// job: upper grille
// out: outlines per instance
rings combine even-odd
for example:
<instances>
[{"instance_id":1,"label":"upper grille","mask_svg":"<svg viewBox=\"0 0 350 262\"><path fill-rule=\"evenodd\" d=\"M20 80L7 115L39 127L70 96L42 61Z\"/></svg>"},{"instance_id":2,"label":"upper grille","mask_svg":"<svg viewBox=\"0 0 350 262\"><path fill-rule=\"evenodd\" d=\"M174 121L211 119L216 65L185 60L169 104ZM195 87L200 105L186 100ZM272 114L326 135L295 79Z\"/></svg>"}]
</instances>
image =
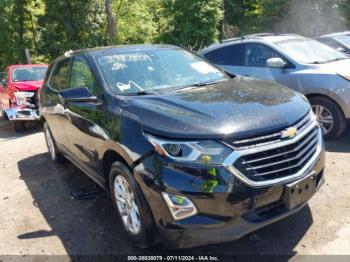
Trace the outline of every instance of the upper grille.
<instances>
[{"instance_id":1,"label":"upper grille","mask_svg":"<svg viewBox=\"0 0 350 262\"><path fill-rule=\"evenodd\" d=\"M263 136L250 138L241 140L231 141L233 142L227 141L227 142L234 147L234 149L238 150L242 150L247 149L254 147L261 146L274 143L281 141L281 137L282 131L280 132L276 132L276 133ZM309 113L294 125L297 129L298 133L306 127L310 121L311 120L310 113Z\"/></svg>"},{"instance_id":2,"label":"upper grille","mask_svg":"<svg viewBox=\"0 0 350 262\"><path fill-rule=\"evenodd\" d=\"M238 170L240 176L245 180L257 185L269 183L272 181L281 181L298 175L306 170L300 171L306 166L315 158L315 154L319 149L320 131L314 120L308 115L298 122L295 126L298 130L297 134L294 138L286 139L281 138L281 132L272 135L244 140L236 141L236 150L228 161L232 161L230 165L234 168L233 172L237 174ZM230 166L226 165L230 171Z\"/></svg>"}]
</instances>

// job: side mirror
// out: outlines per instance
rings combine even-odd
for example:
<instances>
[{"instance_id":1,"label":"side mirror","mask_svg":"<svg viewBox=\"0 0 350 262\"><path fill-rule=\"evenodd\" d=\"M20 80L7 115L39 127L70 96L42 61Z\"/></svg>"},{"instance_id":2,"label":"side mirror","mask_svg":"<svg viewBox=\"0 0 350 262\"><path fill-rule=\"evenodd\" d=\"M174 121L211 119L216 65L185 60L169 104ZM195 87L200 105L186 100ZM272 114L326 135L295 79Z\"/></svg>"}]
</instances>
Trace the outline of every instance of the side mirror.
<instances>
[{"instance_id":1,"label":"side mirror","mask_svg":"<svg viewBox=\"0 0 350 262\"><path fill-rule=\"evenodd\" d=\"M287 63L282 59L278 57L274 57L276 58L272 58L268 59L266 63L267 67L276 68L283 68L285 67Z\"/></svg>"},{"instance_id":2,"label":"side mirror","mask_svg":"<svg viewBox=\"0 0 350 262\"><path fill-rule=\"evenodd\" d=\"M1 83L4 88L7 87L7 80L5 79L4 78L1 82Z\"/></svg>"},{"instance_id":3,"label":"side mirror","mask_svg":"<svg viewBox=\"0 0 350 262\"><path fill-rule=\"evenodd\" d=\"M62 103L70 103L68 102L75 103L88 103L88 102L92 103L96 103L100 100L95 96L92 96L90 92L87 87L76 87L78 88L73 88L64 90L59 93L59 97Z\"/></svg>"}]
</instances>

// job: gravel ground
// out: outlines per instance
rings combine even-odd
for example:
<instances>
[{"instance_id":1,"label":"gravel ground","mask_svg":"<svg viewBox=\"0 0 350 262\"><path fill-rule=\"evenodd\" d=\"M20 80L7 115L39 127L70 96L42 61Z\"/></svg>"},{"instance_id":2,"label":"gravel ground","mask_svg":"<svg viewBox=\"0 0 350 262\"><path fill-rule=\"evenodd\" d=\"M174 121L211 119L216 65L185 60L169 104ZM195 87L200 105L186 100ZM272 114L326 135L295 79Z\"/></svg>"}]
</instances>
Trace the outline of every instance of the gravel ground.
<instances>
[{"instance_id":1,"label":"gravel ground","mask_svg":"<svg viewBox=\"0 0 350 262\"><path fill-rule=\"evenodd\" d=\"M90 179L70 164L59 166L53 164L49 158L41 128L36 125L31 126L28 131L19 134L14 132L10 123L0 120L0 215L0 255L82 255L86 254L153 255L165 254L168 252L159 247L145 250L135 247L122 231L122 225L117 224L113 207L108 197L102 194L93 199L77 201L70 198L70 194L82 188L92 190L97 187ZM305 208L295 215L271 225L237 241L197 248L176 251L176 255L216 255L269 254L278 255L337 254L350 255L350 144L350 129L337 141L327 143L327 156L326 183Z\"/></svg>"}]
</instances>

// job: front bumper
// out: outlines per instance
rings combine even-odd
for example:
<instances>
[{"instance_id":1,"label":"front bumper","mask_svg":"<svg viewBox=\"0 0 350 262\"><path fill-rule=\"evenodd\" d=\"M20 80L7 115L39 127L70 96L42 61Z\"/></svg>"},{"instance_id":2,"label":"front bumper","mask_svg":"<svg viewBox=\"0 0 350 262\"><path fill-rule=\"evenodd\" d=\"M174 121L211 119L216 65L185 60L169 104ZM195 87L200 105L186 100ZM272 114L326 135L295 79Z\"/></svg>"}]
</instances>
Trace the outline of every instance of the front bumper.
<instances>
[{"instance_id":1,"label":"front bumper","mask_svg":"<svg viewBox=\"0 0 350 262\"><path fill-rule=\"evenodd\" d=\"M6 110L5 111L5 112L9 120L14 121L31 121L40 120L40 116L39 111L35 109L23 108L11 108Z\"/></svg>"},{"instance_id":2,"label":"front bumper","mask_svg":"<svg viewBox=\"0 0 350 262\"><path fill-rule=\"evenodd\" d=\"M223 167L217 167L217 183L214 187L199 167L190 166L186 167L169 163L154 154L145 159L139 165L134 168L134 174L150 206L157 229L157 241L164 244L169 248L183 248L236 240L249 233L297 212L307 204L307 200L289 211L283 201L288 182L262 187L252 187L244 183ZM183 220L177 221L173 220L161 196L161 191L184 196L190 199L198 210L198 214ZM324 181L325 156L323 148L308 172L315 173L317 190L321 187Z\"/></svg>"}]
</instances>

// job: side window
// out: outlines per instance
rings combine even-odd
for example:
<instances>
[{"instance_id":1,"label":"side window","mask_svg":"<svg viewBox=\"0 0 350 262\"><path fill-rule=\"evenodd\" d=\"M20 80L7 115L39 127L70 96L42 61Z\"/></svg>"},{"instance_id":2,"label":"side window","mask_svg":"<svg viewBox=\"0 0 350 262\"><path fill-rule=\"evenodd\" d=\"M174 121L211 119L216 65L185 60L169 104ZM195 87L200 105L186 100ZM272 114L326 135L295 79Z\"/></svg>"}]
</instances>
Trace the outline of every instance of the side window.
<instances>
[{"instance_id":1,"label":"side window","mask_svg":"<svg viewBox=\"0 0 350 262\"><path fill-rule=\"evenodd\" d=\"M56 66L48 82L51 88L55 89L56 90L61 90L66 89L68 88L69 70L69 59L65 59L65 60L60 61Z\"/></svg>"},{"instance_id":2,"label":"side window","mask_svg":"<svg viewBox=\"0 0 350 262\"><path fill-rule=\"evenodd\" d=\"M220 65L226 65L239 66L243 65L244 49L245 44L235 44L237 45L224 46L226 47L219 48L208 53L204 55L206 59L207 59L215 64Z\"/></svg>"},{"instance_id":3,"label":"side window","mask_svg":"<svg viewBox=\"0 0 350 262\"><path fill-rule=\"evenodd\" d=\"M87 87L91 93L92 94L96 95L97 91L96 84L93 74L90 68L90 67L85 59L81 57L75 57L73 61L71 72L70 84L69 85L70 88L83 87Z\"/></svg>"},{"instance_id":4,"label":"side window","mask_svg":"<svg viewBox=\"0 0 350 262\"><path fill-rule=\"evenodd\" d=\"M261 44L252 43L248 43L247 45L246 43L245 57L244 62L246 66L261 67L266 67L266 63L268 59L273 58L279 57L285 60L282 56L271 48L265 45Z\"/></svg>"}]
</instances>

